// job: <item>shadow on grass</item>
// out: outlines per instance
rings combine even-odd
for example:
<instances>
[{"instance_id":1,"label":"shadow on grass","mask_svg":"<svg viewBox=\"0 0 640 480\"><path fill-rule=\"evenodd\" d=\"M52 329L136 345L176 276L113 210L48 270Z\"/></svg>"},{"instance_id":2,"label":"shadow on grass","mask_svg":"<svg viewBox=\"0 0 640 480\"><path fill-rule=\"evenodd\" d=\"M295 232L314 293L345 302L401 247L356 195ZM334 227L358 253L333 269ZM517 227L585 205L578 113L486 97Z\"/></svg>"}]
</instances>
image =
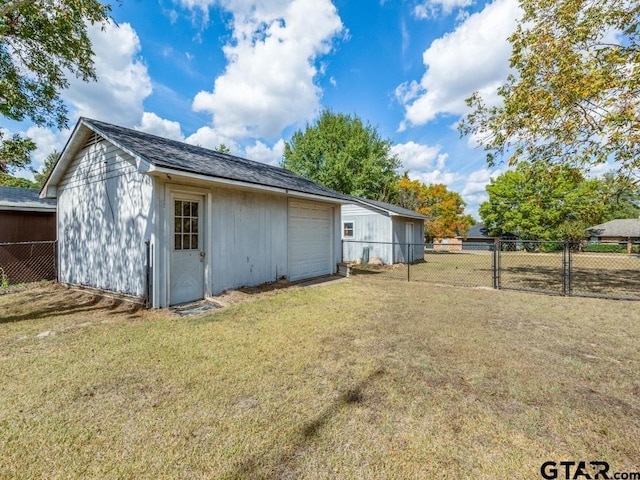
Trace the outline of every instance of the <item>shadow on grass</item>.
<instances>
[{"instance_id":1,"label":"shadow on grass","mask_svg":"<svg viewBox=\"0 0 640 480\"><path fill-rule=\"evenodd\" d=\"M32 306L26 313L12 314L5 314L0 317L0 324L12 323L29 320L34 320L71 315L84 312L108 312L111 314L123 313L119 309L125 302L119 299L113 299L107 304L101 306L97 306L107 298L96 294L86 295L76 295L60 300L55 298L60 296L60 292L48 293L49 292L29 298L29 301ZM3 308L5 312L19 311L24 309L24 300L6 303ZM133 308L130 312L135 313L140 310L142 306L131 304Z\"/></svg>"},{"instance_id":2,"label":"shadow on grass","mask_svg":"<svg viewBox=\"0 0 640 480\"><path fill-rule=\"evenodd\" d=\"M284 449L273 456L268 453L264 456L251 456L237 466L229 478L267 478L272 476L266 476L267 472L271 474L276 478L288 478L292 475L295 468L295 460L304 449L317 437L324 426L330 422L333 417L345 408L362 403L365 399L365 392L373 383L377 379L386 373L383 367L376 369L356 384L344 391L316 417L300 426L293 439L282 442ZM278 452L278 446L273 446L268 452ZM269 470L263 472L265 468Z\"/></svg>"}]
</instances>

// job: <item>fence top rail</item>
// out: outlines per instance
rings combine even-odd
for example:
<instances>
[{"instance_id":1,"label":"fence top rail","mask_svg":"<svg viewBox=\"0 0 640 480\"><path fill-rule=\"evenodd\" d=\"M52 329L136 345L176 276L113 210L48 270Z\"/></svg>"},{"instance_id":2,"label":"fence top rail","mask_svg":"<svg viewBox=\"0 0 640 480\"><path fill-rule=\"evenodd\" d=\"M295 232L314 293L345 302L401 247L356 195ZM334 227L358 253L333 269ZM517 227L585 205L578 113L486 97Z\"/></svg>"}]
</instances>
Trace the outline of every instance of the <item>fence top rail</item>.
<instances>
[{"instance_id":1,"label":"fence top rail","mask_svg":"<svg viewBox=\"0 0 640 480\"><path fill-rule=\"evenodd\" d=\"M24 245L43 244L54 244L58 241L56 240L52 240L48 241L41 241L21 242L0 242L0 246Z\"/></svg>"}]
</instances>

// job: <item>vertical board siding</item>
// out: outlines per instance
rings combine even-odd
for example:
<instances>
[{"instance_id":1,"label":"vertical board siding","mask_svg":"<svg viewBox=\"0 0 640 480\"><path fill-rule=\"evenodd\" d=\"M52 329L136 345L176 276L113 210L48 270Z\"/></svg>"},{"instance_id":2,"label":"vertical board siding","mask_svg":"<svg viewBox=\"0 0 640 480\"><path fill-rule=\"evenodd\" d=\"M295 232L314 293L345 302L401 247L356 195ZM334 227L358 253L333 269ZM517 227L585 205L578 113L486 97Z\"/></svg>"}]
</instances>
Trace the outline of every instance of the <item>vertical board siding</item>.
<instances>
[{"instance_id":1,"label":"vertical board siding","mask_svg":"<svg viewBox=\"0 0 640 480\"><path fill-rule=\"evenodd\" d=\"M210 231L212 237L211 267L212 277L211 293L216 294L229 289L275 281L287 275L287 197L224 189L214 189Z\"/></svg>"},{"instance_id":2,"label":"vertical board siding","mask_svg":"<svg viewBox=\"0 0 640 480\"><path fill-rule=\"evenodd\" d=\"M393 222L394 262L399 263L406 263L409 257L407 249L412 248L411 257L414 262L415 261L424 257L424 221L422 220L403 217L394 217ZM407 223L413 223L413 238L406 238L406 227ZM411 245L408 248L407 244Z\"/></svg>"},{"instance_id":3,"label":"vertical board siding","mask_svg":"<svg viewBox=\"0 0 640 480\"><path fill-rule=\"evenodd\" d=\"M146 259L144 242L149 237L153 211L152 195L153 191L152 179L137 172L133 158L107 141L103 141L83 149L70 164L58 187L58 229L60 268L60 282L83 285L138 296L144 295Z\"/></svg>"},{"instance_id":4,"label":"vertical board siding","mask_svg":"<svg viewBox=\"0 0 640 480\"><path fill-rule=\"evenodd\" d=\"M350 240L354 242L353 244L348 241L343 242L343 261L356 261L362 257L364 247L369 248L369 258L378 257L386 264L391 264L393 261L391 241L391 218L362 207L351 205L343 205L342 210L341 233L343 222L354 222L354 233L353 238L344 238L344 240Z\"/></svg>"}]
</instances>

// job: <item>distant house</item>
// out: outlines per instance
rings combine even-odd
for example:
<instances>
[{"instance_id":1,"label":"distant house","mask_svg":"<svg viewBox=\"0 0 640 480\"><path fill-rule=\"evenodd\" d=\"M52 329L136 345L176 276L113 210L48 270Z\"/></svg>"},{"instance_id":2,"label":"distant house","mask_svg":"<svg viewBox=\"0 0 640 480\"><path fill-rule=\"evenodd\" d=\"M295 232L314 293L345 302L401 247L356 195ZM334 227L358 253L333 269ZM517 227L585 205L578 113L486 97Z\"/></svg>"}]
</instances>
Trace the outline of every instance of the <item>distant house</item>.
<instances>
[{"instance_id":1,"label":"distant house","mask_svg":"<svg viewBox=\"0 0 640 480\"><path fill-rule=\"evenodd\" d=\"M626 247L628 252L631 253L633 243L640 242L640 219L616 219L588 228L587 233L591 242L604 243L617 243Z\"/></svg>"},{"instance_id":2,"label":"distant house","mask_svg":"<svg viewBox=\"0 0 640 480\"><path fill-rule=\"evenodd\" d=\"M0 186L0 243L30 242L56 240L56 201L48 199L39 199L39 190Z\"/></svg>"},{"instance_id":3,"label":"distant house","mask_svg":"<svg viewBox=\"0 0 640 480\"><path fill-rule=\"evenodd\" d=\"M424 222L428 219L425 215L384 202L375 201L356 197L352 197L352 203L341 206L342 221L343 261L350 261L366 260L367 254L369 258L378 257L386 264L413 262L424 259Z\"/></svg>"},{"instance_id":4,"label":"distant house","mask_svg":"<svg viewBox=\"0 0 640 480\"><path fill-rule=\"evenodd\" d=\"M497 239L501 238L499 237L490 235L487 228L481 223L476 223L468 230L467 234L463 237L462 236L456 237L461 239L464 250L485 250L493 248Z\"/></svg>"},{"instance_id":5,"label":"distant house","mask_svg":"<svg viewBox=\"0 0 640 480\"><path fill-rule=\"evenodd\" d=\"M41 193L42 197L58 199L58 237L59 281L70 284L78 284L144 298L154 307L164 307L197 300L237 287L256 285L284 278L294 281L336 273L341 256L340 239L340 206L348 201L347 197L284 169L102 122L81 117Z\"/></svg>"}]
</instances>

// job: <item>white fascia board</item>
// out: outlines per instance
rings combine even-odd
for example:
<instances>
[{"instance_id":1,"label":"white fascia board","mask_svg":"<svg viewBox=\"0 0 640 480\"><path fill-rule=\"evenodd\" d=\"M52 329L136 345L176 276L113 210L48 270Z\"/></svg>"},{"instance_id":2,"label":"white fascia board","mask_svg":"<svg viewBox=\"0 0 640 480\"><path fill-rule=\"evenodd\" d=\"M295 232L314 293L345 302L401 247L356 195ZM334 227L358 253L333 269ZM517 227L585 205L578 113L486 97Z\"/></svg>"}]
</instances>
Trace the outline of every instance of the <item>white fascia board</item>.
<instances>
[{"instance_id":1,"label":"white fascia board","mask_svg":"<svg viewBox=\"0 0 640 480\"><path fill-rule=\"evenodd\" d=\"M167 175L173 180L180 177L195 180L226 186L232 186L245 189L267 192L285 195L292 197L311 199L328 203L343 204L350 203L346 200L341 200L335 198L301 192L294 190L257 184L218 177L214 177L190 172L185 172L169 168L150 165L148 170L144 173L155 176Z\"/></svg>"}]
</instances>

